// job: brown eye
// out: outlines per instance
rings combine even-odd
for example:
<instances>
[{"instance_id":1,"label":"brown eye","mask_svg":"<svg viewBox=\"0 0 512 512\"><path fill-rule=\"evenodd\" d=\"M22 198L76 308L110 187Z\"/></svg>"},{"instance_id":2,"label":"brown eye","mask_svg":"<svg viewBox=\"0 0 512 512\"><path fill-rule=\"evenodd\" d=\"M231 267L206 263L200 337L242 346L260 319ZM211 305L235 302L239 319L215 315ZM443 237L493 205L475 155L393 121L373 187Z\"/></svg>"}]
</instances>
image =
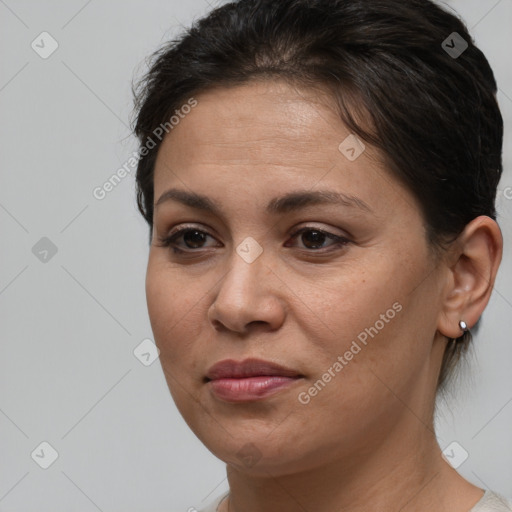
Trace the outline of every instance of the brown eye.
<instances>
[{"instance_id":1,"label":"brown eye","mask_svg":"<svg viewBox=\"0 0 512 512\"><path fill-rule=\"evenodd\" d=\"M175 253L195 252L193 250L211 247L204 245L208 237L213 238L207 232L194 228L184 228L177 230L165 237L159 239L159 247L171 247ZM178 244L179 239L183 239L183 244Z\"/></svg>"},{"instance_id":2,"label":"brown eye","mask_svg":"<svg viewBox=\"0 0 512 512\"><path fill-rule=\"evenodd\" d=\"M304 227L292 235L292 238L298 238L302 243L304 247L303 248L312 250L346 245L349 241L348 239L313 227ZM325 246L324 244L329 240L335 243Z\"/></svg>"},{"instance_id":3,"label":"brown eye","mask_svg":"<svg viewBox=\"0 0 512 512\"><path fill-rule=\"evenodd\" d=\"M326 234L322 232L314 230L307 230L302 233L300 238L304 245L309 249L321 248L325 242L327 238Z\"/></svg>"},{"instance_id":4,"label":"brown eye","mask_svg":"<svg viewBox=\"0 0 512 512\"><path fill-rule=\"evenodd\" d=\"M200 248L205 241L207 234L201 231L197 230L186 230L183 234L183 240L188 248Z\"/></svg>"}]
</instances>

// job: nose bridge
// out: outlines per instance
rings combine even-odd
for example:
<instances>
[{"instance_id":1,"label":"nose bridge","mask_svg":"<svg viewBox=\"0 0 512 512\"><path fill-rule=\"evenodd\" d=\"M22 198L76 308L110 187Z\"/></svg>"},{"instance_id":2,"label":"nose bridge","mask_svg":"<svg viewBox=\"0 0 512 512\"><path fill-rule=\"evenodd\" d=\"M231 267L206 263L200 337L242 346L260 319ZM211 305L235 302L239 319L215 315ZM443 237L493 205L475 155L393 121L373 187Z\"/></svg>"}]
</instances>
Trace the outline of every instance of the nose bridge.
<instances>
[{"instance_id":1,"label":"nose bridge","mask_svg":"<svg viewBox=\"0 0 512 512\"><path fill-rule=\"evenodd\" d=\"M258 292L257 288L265 283L265 261L261 254L257 257L254 257L254 251L250 245L246 242L242 242L235 249L230 260L230 267L227 272L221 280L218 299L223 294L222 300L240 300L241 297L251 295Z\"/></svg>"},{"instance_id":2,"label":"nose bridge","mask_svg":"<svg viewBox=\"0 0 512 512\"><path fill-rule=\"evenodd\" d=\"M254 246L251 241L244 240L233 252L230 262L230 267L225 275L221 279L218 290L209 313L210 321L222 324L231 330L242 332L252 322L264 322L273 326L282 319L283 310L277 298L273 296L273 286L271 282L273 273L267 269L268 264L262 252L255 257Z\"/></svg>"}]
</instances>

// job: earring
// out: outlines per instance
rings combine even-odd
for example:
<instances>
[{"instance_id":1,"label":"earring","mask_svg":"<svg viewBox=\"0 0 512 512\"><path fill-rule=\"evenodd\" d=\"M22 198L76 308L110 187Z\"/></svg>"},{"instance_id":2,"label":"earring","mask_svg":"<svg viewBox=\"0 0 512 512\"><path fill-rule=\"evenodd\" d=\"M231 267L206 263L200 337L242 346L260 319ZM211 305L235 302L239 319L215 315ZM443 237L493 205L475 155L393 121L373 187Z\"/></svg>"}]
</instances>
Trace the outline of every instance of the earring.
<instances>
[{"instance_id":1,"label":"earring","mask_svg":"<svg viewBox=\"0 0 512 512\"><path fill-rule=\"evenodd\" d=\"M462 319L460 322L459 320L459 325L460 329L464 332L466 332L468 331L468 327L466 323Z\"/></svg>"}]
</instances>

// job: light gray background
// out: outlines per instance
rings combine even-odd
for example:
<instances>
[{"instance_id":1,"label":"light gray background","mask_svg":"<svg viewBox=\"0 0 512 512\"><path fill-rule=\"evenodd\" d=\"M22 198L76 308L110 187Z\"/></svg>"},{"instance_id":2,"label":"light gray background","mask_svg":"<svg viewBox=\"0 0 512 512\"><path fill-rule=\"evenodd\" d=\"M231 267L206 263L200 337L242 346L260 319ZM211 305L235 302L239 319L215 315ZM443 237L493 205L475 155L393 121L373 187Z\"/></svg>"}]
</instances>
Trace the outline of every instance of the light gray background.
<instances>
[{"instance_id":1,"label":"light gray background","mask_svg":"<svg viewBox=\"0 0 512 512\"><path fill-rule=\"evenodd\" d=\"M146 309L144 283L148 250L146 225L136 211L133 172L100 202L91 193L124 164L137 146L127 126L132 106L130 80L144 71L144 58L181 28L210 9L206 0L108 1L92 0L55 1L0 0L0 46L1 165L0 216L2 246L0 272L1 343L0 369L0 511L184 511L193 506L199 508L227 488L224 465L210 454L189 430L173 404L158 361L146 367L132 354L135 347L152 335ZM506 123L505 170L498 199L499 220L505 239L505 255L492 300L483 318L471 363L459 384L461 392L439 407L438 433L442 449L456 440L470 455L458 469L469 481L512 497L512 379L510 370L512 314L512 200L507 200L503 191L511 185L512 70L509 61L512 44L512 0L461 0L449 2L463 16L494 69L500 89L498 97ZM58 451L58 459L45 471L30 456L43 440L48 442ZM48 59L41 58L30 46L43 30L49 32L60 46ZM42 237L48 237L57 248L57 254L42 263L31 250Z\"/></svg>"}]
</instances>

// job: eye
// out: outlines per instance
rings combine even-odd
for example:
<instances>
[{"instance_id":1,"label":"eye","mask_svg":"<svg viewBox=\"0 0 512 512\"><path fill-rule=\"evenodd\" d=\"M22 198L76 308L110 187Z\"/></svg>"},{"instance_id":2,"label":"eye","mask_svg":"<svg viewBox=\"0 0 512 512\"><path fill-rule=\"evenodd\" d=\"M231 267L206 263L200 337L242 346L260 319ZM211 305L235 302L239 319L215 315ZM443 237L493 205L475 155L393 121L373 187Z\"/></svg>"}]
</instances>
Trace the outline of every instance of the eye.
<instances>
[{"instance_id":1,"label":"eye","mask_svg":"<svg viewBox=\"0 0 512 512\"><path fill-rule=\"evenodd\" d=\"M302 242L304 247L303 248L312 250L316 249L323 248L326 241L331 240L333 243L326 247L338 247L346 245L350 241L346 238L311 226L309 227L304 227L295 232L292 236L292 238L299 238ZM326 252L324 251L313 251L316 252Z\"/></svg>"},{"instance_id":2,"label":"eye","mask_svg":"<svg viewBox=\"0 0 512 512\"><path fill-rule=\"evenodd\" d=\"M201 249L215 246L205 246L204 244L207 238L214 238L205 231L192 227L184 227L176 230L167 236L158 238L158 247L172 247L174 254L199 252L195 249ZM298 248L318 253L327 252L318 249L328 248L333 247L335 248L343 246L351 242L346 238L311 226L309 227L303 227L291 235L292 240L300 237L304 246ZM178 240L183 239L184 246L178 247ZM325 246L326 241L332 241L330 245ZM291 247L287 243L285 247Z\"/></svg>"},{"instance_id":3,"label":"eye","mask_svg":"<svg viewBox=\"0 0 512 512\"><path fill-rule=\"evenodd\" d=\"M184 227L173 232L167 236L157 239L159 240L158 247L171 247L175 253L194 252L194 249L201 249L205 247L203 245L207 237L214 238L206 232L196 228ZM182 237L185 244L185 248L177 247L177 241Z\"/></svg>"}]
</instances>

